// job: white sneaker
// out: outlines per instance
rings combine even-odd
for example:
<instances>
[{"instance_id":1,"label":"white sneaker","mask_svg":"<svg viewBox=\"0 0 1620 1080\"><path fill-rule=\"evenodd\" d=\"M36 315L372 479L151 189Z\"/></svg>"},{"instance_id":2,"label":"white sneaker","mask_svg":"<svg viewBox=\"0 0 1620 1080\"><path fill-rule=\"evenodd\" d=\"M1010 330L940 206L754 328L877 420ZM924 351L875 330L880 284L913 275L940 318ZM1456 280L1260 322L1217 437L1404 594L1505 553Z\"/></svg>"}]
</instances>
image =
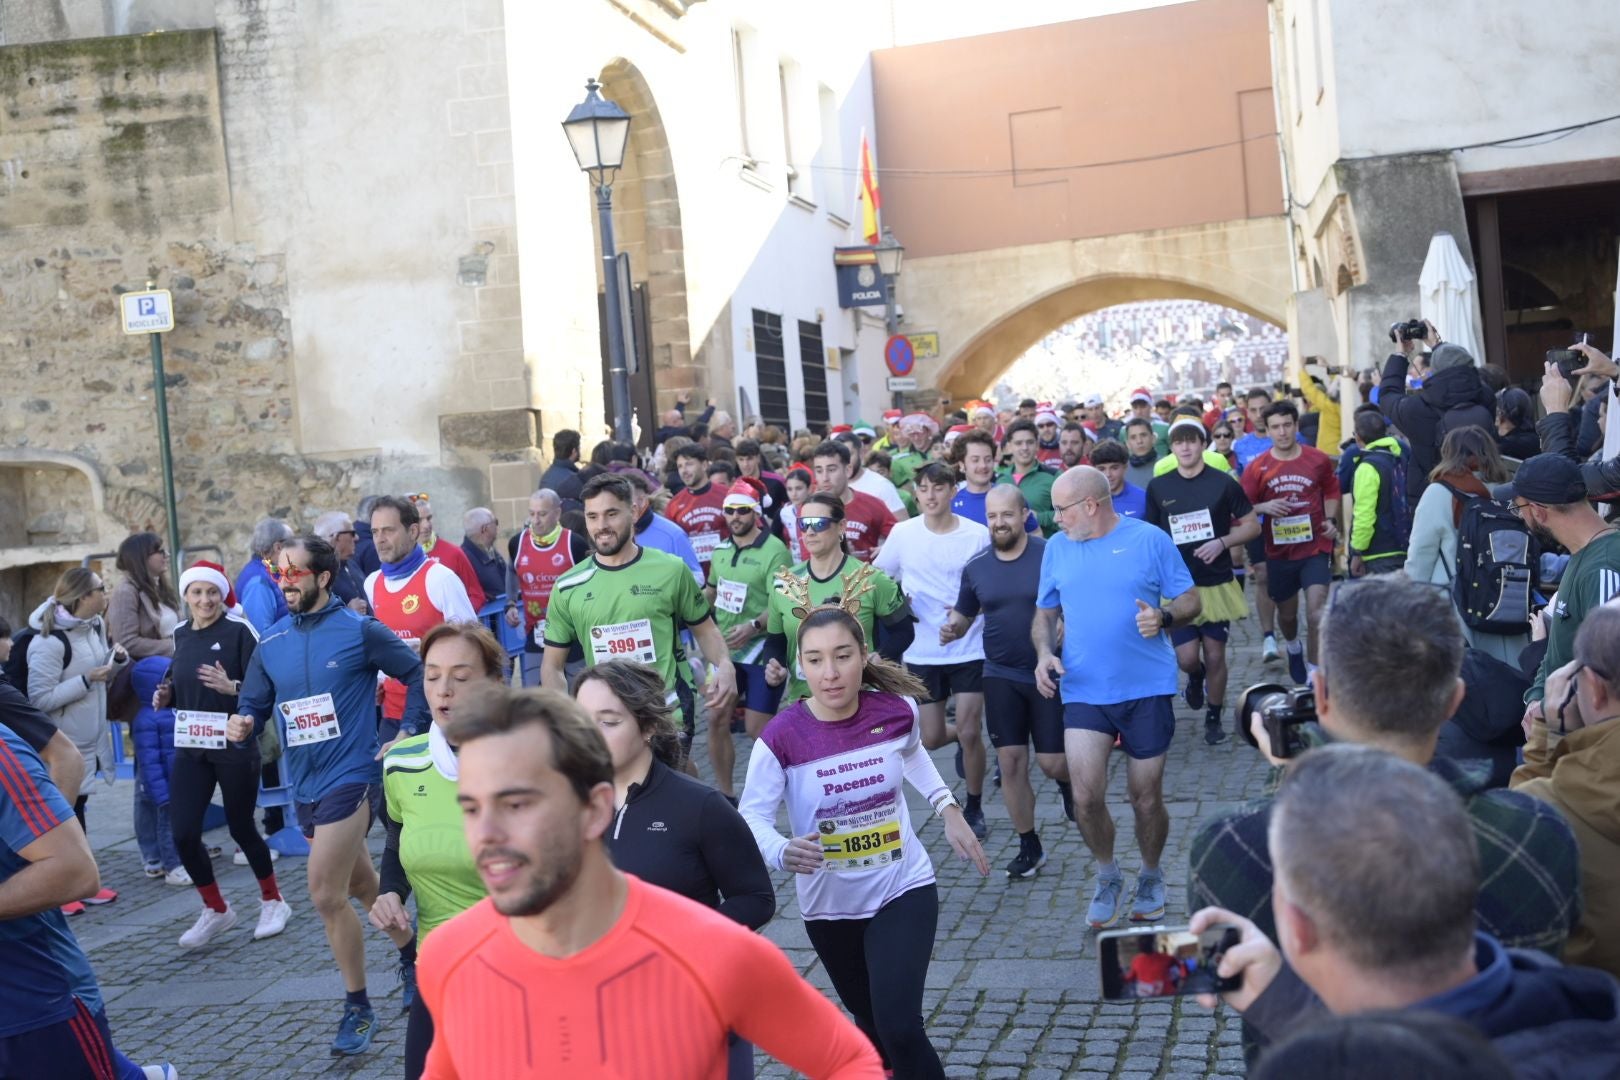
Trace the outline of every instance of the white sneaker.
<instances>
[{"instance_id":1,"label":"white sneaker","mask_svg":"<svg viewBox=\"0 0 1620 1080\"><path fill-rule=\"evenodd\" d=\"M249 861L245 853L238 847L233 856L233 864L239 866L247 866ZM269 851L271 861L274 862L279 859L279 852L272 848Z\"/></svg>"},{"instance_id":2,"label":"white sneaker","mask_svg":"<svg viewBox=\"0 0 1620 1080\"><path fill-rule=\"evenodd\" d=\"M169 871L164 877L164 884L172 886L190 887L195 884L183 866Z\"/></svg>"},{"instance_id":3,"label":"white sneaker","mask_svg":"<svg viewBox=\"0 0 1620 1080\"><path fill-rule=\"evenodd\" d=\"M283 900L261 901L261 914L253 936L255 940L260 940L280 934L284 929L290 916L290 906Z\"/></svg>"},{"instance_id":4,"label":"white sneaker","mask_svg":"<svg viewBox=\"0 0 1620 1080\"><path fill-rule=\"evenodd\" d=\"M206 905L194 925L179 938L179 943L182 948L191 949L199 948L236 925L238 918L236 911L227 904L225 912L218 912Z\"/></svg>"},{"instance_id":5,"label":"white sneaker","mask_svg":"<svg viewBox=\"0 0 1620 1080\"><path fill-rule=\"evenodd\" d=\"M168 1063L157 1065L142 1066L143 1080L179 1080L179 1074L172 1064Z\"/></svg>"}]
</instances>

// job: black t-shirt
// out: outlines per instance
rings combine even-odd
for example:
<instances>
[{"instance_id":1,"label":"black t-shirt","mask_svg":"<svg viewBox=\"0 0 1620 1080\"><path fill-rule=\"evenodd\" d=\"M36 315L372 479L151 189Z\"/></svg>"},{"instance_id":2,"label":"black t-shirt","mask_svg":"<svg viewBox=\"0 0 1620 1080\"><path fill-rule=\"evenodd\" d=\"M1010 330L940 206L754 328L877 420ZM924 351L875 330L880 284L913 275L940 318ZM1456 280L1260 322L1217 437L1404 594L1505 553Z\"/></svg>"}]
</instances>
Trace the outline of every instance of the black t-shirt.
<instances>
[{"instance_id":1,"label":"black t-shirt","mask_svg":"<svg viewBox=\"0 0 1620 1080\"><path fill-rule=\"evenodd\" d=\"M173 686L172 708L196 711L234 713L238 711L238 697L213 691L202 683L196 673L199 667L212 666L216 661L222 665L228 678L239 681L243 679L259 639L250 623L227 613L206 628L198 629L189 620L178 625L174 633L175 651L168 678Z\"/></svg>"},{"instance_id":2,"label":"black t-shirt","mask_svg":"<svg viewBox=\"0 0 1620 1080\"><path fill-rule=\"evenodd\" d=\"M955 610L971 619L982 612L984 616L985 675L1033 685L1037 659L1030 632L1034 618L1045 540L1037 536L1027 536L1025 551L1015 560L1002 560L993 546L975 555L964 566Z\"/></svg>"},{"instance_id":3,"label":"black t-shirt","mask_svg":"<svg viewBox=\"0 0 1620 1080\"><path fill-rule=\"evenodd\" d=\"M1233 580L1233 566L1229 550L1225 550L1209 565L1194 555L1195 550L1208 540L1224 537L1231 531L1232 523L1250 513L1253 508L1242 487L1231 475L1206 465L1196 477L1188 479L1175 470L1154 478L1148 486L1146 520L1169 533L1177 545L1196 585L1205 587L1220 585Z\"/></svg>"}]
</instances>

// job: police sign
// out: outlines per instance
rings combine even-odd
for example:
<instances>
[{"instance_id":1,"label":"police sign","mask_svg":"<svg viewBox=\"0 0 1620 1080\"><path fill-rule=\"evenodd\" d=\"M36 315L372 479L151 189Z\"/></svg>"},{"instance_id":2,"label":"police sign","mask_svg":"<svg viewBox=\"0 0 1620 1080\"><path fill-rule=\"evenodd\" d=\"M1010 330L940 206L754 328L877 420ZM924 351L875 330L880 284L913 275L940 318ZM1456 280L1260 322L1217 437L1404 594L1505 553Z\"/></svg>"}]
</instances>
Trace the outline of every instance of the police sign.
<instances>
[{"instance_id":1,"label":"police sign","mask_svg":"<svg viewBox=\"0 0 1620 1080\"><path fill-rule=\"evenodd\" d=\"M120 298L120 309L123 333L128 334L157 333L173 331L174 327L172 296L168 289L124 293Z\"/></svg>"},{"instance_id":2,"label":"police sign","mask_svg":"<svg viewBox=\"0 0 1620 1080\"><path fill-rule=\"evenodd\" d=\"M841 309L868 306L883 306L885 298L882 276L878 268L874 250L869 247L842 247L833 249Z\"/></svg>"}]
</instances>

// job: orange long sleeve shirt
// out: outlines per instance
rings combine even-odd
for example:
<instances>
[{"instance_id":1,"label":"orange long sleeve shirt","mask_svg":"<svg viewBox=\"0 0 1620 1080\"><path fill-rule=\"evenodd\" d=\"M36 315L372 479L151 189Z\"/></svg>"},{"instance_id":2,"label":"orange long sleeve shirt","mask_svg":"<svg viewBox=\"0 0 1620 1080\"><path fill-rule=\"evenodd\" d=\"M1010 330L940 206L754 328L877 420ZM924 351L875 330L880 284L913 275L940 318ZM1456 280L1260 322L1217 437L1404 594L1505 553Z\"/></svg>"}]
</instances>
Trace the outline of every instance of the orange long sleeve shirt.
<instances>
[{"instance_id":1,"label":"orange long sleeve shirt","mask_svg":"<svg viewBox=\"0 0 1620 1080\"><path fill-rule=\"evenodd\" d=\"M530 1077L725 1078L727 1034L732 1031L812 1079L879 1080L883 1071L873 1046L826 997L801 978L778 947L708 908L628 875L629 889L624 911L609 933L566 960L543 956L524 944L488 898L436 929L423 946L419 983L436 1029L423 1080L481 1080Z\"/></svg>"}]
</instances>

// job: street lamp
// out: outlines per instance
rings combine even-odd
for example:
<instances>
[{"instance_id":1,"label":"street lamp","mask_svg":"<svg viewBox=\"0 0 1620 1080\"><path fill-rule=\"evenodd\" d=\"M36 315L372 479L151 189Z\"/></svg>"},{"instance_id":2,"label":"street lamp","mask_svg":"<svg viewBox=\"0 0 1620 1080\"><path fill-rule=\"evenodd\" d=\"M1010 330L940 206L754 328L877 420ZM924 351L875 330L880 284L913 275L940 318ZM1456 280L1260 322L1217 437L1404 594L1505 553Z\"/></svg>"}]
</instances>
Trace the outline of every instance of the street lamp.
<instances>
[{"instance_id":1,"label":"street lamp","mask_svg":"<svg viewBox=\"0 0 1620 1080\"><path fill-rule=\"evenodd\" d=\"M601 238L608 342L616 440L629 444L633 442L630 395L615 261L616 257L611 216L612 178L624 161L631 117L620 106L599 96L600 83L590 77L585 100L574 108L562 125L581 170L591 175L595 190Z\"/></svg>"},{"instance_id":2,"label":"street lamp","mask_svg":"<svg viewBox=\"0 0 1620 1080\"><path fill-rule=\"evenodd\" d=\"M873 248L878 267L884 281L885 323L887 335L891 337L898 331L898 323L895 300L895 282L901 272L904 252L904 247L895 237L890 229L885 226L879 243ZM898 390L893 393L892 408L904 408L903 392Z\"/></svg>"}]
</instances>

